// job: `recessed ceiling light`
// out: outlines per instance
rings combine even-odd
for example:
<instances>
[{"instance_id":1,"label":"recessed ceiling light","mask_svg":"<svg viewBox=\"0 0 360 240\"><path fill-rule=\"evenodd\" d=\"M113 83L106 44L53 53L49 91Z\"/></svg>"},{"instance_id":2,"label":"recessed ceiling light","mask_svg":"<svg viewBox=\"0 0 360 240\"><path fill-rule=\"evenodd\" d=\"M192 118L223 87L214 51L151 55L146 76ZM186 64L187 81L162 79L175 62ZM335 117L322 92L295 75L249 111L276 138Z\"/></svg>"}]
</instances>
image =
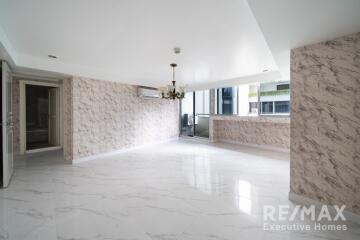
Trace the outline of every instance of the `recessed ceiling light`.
<instances>
[{"instance_id":1,"label":"recessed ceiling light","mask_svg":"<svg viewBox=\"0 0 360 240\"><path fill-rule=\"evenodd\" d=\"M56 59L58 57L54 55L48 55L49 59L50 58Z\"/></svg>"},{"instance_id":2,"label":"recessed ceiling light","mask_svg":"<svg viewBox=\"0 0 360 240\"><path fill-rule=\"evenodd\" d=\"M175 55L176 54L180 54L181 52L181 48L179 47L175 47L174 50Z\"/></svg>"}]
</instances>

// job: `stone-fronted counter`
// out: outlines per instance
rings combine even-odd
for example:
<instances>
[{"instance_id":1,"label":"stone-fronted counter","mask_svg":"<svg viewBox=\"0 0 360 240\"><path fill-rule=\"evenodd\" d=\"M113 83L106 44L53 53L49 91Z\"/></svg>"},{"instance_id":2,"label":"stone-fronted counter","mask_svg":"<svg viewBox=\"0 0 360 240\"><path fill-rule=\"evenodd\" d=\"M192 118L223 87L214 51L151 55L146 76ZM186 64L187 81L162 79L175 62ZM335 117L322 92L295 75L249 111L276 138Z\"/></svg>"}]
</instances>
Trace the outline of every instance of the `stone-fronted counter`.
<instances>
[{"instance_id":1,"label":"stone-fronted counter","mask_svg":"<svg viewBox=\"0 0 360 240\"><path fill-rule=\"evenodd\" d=\"M219 141L239 144L258 145L272 147L290 149L290 118L284 117L247 117L235 116L213 115L210 116L209 129L209 135L210 141L216 142Z\"/></svg>"}]
</instances>

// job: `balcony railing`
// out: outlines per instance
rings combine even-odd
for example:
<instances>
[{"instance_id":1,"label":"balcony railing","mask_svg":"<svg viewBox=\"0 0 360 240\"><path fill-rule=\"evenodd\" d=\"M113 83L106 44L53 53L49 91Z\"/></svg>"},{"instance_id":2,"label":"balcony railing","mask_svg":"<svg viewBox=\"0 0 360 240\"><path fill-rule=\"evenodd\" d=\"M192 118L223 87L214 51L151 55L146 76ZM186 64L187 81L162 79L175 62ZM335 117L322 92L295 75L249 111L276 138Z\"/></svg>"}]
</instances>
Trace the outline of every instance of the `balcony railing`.
<instances>
[{"instance_id":1,"label":"balcony railing","mask_svg":"<svg viewBox=\"0 0 360 240\"><path fill-rule=\"evenodd\" d=\"M260 96L272 96L285 95L289 95L290 93L290 89L284 89L282 90L266 91L260 92ZM258 93L256 92L252 92L248 94L248 97L257 97L258 95Z\"/></svg>"},{"instance_id":2,"label":"balcony railing","mask_svg":"<svg viewBox=\"0 0 360 240\"><path fill-rule=\"evenodd\" d=\"M258 93L256 92L250 92L248 95L248 97L257 97L258 95Z\"/></svg>"}]
</instances>

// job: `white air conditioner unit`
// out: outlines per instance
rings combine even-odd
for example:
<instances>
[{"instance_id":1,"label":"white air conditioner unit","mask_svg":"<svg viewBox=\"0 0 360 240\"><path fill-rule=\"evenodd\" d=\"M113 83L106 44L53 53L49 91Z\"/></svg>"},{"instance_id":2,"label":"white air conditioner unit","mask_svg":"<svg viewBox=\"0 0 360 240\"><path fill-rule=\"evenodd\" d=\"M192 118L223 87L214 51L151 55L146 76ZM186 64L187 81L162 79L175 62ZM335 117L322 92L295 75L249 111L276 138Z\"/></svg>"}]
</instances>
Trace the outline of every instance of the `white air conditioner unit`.
<instances>
[{"instance_id":1,"label":"white air conditioner unit","mask_svg":"<svg viewBox=\"0 0 360 240\"><path fill-rule=\"evenodd\" d=\"M143 87L138 87L138 96L144 98L160 98L160 94L159 90L155 88Z\"/></svg>"}]
</instances>

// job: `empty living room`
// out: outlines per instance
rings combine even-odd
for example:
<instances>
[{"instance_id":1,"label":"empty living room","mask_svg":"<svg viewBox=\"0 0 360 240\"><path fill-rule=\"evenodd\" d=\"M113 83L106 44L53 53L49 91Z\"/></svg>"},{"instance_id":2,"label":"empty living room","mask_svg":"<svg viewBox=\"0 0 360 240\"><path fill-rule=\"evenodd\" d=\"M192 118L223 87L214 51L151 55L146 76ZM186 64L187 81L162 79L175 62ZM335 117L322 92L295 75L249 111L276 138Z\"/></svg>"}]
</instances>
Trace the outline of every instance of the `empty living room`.
<instances>
[{"instance_id":1,"label":"empty living room","mask_svg":"<svg viewBox=\"0 0 360 240\"><path fill-rule=\"evenodd\" d=\"M360 240L360 0L53 0L0 0L1 151L0 172L0 240L305 240Z\"/></svg>"}]
</instances>

